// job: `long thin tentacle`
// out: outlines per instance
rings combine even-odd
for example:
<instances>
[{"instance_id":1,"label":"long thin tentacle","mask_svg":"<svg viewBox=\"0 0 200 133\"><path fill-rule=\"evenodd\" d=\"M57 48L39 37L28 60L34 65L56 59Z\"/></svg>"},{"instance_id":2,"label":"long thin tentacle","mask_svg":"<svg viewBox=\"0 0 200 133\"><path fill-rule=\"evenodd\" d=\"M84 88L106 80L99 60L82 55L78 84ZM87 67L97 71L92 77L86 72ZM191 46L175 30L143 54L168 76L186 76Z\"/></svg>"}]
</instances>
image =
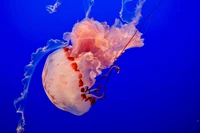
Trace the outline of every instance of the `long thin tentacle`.
<instances>
[{"instance_id":1,"label":"long thin tentacle","mask_svg":"<svg viewBox=\"0 0 200 133\"><path fill-rule=\"evenodd\" d=\"M48 41L47 46L42 47L37 49L36 52L32 53L31 58L31 62L27 65L25 67L24 72L25 70L24 77L22 80L22 83L24 87L24 88L23 92L22 92L20 97L14 100L14 105L16 109L16 112L21 114L21 117L18 123L17 132L18 133L22 133L24 130L25 122L24 113L24 109L25 103L27 98L28 90L32 76L37 65L44 55L53 50L64 47L67 47L69 42L63 42L59 40L54 40L52 39Z\"/></svg>"}]
</instances>

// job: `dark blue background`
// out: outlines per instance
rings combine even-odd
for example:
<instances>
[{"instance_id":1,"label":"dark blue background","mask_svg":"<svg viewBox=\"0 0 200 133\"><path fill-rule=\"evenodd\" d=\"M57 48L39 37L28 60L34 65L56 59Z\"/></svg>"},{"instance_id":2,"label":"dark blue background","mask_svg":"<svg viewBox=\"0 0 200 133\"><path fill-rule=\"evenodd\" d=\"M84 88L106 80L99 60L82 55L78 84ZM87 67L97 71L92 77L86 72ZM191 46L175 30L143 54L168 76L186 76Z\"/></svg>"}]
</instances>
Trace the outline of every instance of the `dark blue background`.
<instances>
[{"instance_id":1,"label":"dark blue background","mask_svg":"<svg viewBox=\"0 0 200 133\"><path fill-rule=\"evenodd\" d=\"M96 103L89 112L82 116L76 116L58 109L49 101L43 89L41 82L41 74L45 59L42 60L38 66L31 82L25 113L26 122L25 133L102 133L106 132L115 133L200 133L200 52L199 22L198 4L191 1L171 0L165 0L153 14L148 30L143 37L145 38L145 47L128 50L121 56L117 63L121 70L120 74L113 73L107 89L107 98ZM0 133L14 133L20 115L15 113L13 104L13 100L18 97L23 88L21 81L24 72L23 68L30 60L30 55L38 48L45 45L49 39L62 39L62 34L67 31L71 31L74 23L83 19L85 14L82 0L65 0L55 14L50 14L45 10L45 6L49 4L53 4L55 0L8 0L6 1L1 1L0 17L1 29L0 43L1 47L0 58L1 56L0 83L1 90L0 97L1 106L0 111ZM91 12L91 16L98 21L107 21L111 26L119 12L121 5L121 0L96 0ZM147 16L156 5L158 4L159 0L147 0L142 11L143 16ZM144 31L148 26L149 20L139 30Z\"/></svg>"}]
</instances>

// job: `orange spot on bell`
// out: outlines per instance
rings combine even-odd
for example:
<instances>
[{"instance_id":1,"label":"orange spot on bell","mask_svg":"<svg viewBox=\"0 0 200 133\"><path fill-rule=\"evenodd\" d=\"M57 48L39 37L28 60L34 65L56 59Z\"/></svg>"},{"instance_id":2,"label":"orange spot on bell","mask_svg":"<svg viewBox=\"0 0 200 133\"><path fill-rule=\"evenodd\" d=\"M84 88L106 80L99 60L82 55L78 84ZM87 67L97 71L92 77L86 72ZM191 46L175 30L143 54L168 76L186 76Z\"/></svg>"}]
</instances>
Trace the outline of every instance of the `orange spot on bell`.
<instances>
[{"instance_id":1,"label":"orange spot on bell","mask_svg":"<svg viewBox=\"0 0 200 133\"><path fill-rule=\"evenodd\" d=\"M87 99L86 94L81 94L82 99L86 99L86 97Z\"/></svg>"},{"instance_id":2,"label":"orange spot on bell","mask_svg":"<svg viewBox=\"0 0 200 133\"><path fill-rule=\"evenodd\" d=\"M84 84L81 78L79 81L79 87L82 87Z\"/></svg>"},{"instance_id":3,"label":"orange spot on bell","mask_svg":"<svg viewBox=\"0 0 200 133\"><path fill-rule=\"evenodd\" d=\"M58 104L57 101L53 100L53 104L57 105Z\"/></svg>"},{"instance_id":4,"label":"orange spot on bell","mask_svg":"<svg viewBox=\"0 0 200 133\"><path fill-rule=\"evenodd\" d=\"M73 61L74 61L74 57L68 57L68 60Z\"/></svg>"},{"instance_id":5,"label":"orange spot on bell","mask_svg":"<svg viewBox=\"0 0 200 133\"><path fill-rule=\"evenodd\" d=\"M96 102L95 98L90 98L91 105L92 105Z\"/></svg>"},{"instance_id":6,"label":"orange spot on bell","mask_svg":"<svg viewBox=\"0 0 200 133\"><path fill-rule=\"evenodd\" d=\"M80 72L79 77L80 80L82 78L82 74Z\"/></svg>"},{"instance_id":7,"label":"orange spot on bell","mask_svg":"<svg viewBox=\"0 0 200 133\"><path fill-rule=\"evenodd\" d=\"M88 97L86 100L86 101L89 100L91 104L91 106L96 102L95 98L91 97Z\"/></svg>"},{"instance_id":8,"label":"orange spot on bell","mask_svg":"<svg viewBox=\"0 0 200 133\"><path fill-rule=\"evenodd\" d=\"M50 95L53 101L55 98L55 96L54 95Z\"/></svg>"},{"instance_id":9,"label":"orange spot on bell","mask_svg":"<svg viewBox=\"0 0 200 133\"><path fill-rule=\"evenodd\" d=\"M69 57L70 53L70 49L65 47L66 48L63 48L64 51L67 57Z\"/></svg>"},{"instance_id":10,"label":"orange spot on bell","mask_svg":"<svg viewBox=\"0 0 200 133\"><path fill-rule=\"evenodd\" d=\"M67 84L67 82L65 81L62 82L65 84Z\"/></svg>"},{"instance_id":11,"label":"orange spot on bell","mask_svg":"<svg viewBox=\"0 0 200 133\"><path fill-rule=\"evenodd\" d=\"M78 66L76 62L75 62L71 64L72 68L76 71L80 71L78 70Z\"/></svg>"},{"instance_id":12,"label":"orange spot on bell","mask_svg":"<svg viewBox=\"0 0 200 133\"><path fill-rule=\"evenodd\" d=\"M69 52L69 48L64 47L64 49L63 47L64 52Z\"/></svg>"},{"instance_id":13,"label":"orange spot on bell","mask_svg":"<svg viewBox=\"0 0 200 133\"><path fill-rule=\"evenodd\" d=\"M84 92L85 90L83 86L81 89L81 92Z\"/></svg>"}]
</instances>

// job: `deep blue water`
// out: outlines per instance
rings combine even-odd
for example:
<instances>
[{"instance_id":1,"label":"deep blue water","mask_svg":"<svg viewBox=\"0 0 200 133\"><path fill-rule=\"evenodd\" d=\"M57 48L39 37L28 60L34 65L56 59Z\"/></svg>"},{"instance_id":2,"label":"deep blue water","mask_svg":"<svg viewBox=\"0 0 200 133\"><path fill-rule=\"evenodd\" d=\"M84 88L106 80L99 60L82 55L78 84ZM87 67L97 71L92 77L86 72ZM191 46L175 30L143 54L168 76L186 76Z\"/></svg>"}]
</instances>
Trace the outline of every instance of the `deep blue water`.
<instances>
[{"instance_id":1,"label":"deep blue water","mask_svg":"<svg viewBox=\"0 0 200 133\"><path fill-rule=\"evenodd\" d=\"M41 74L45 59L40 62L32 79L25 110L25 116L26 120L25 133L119 133L200 133L200 51L199 22L198 4L190 1L172 0L164 0L163 2L153 14L151 20L147 20L141 28L140 26L140 31L144 31L148 28L144 35L145 43L144 47L128 50L119 59L117 64L121 69L120 74L113 73L107 87L106 99L97 102L90 110L90 111L82 116L76 116L58 109L49 101L43 89L41 81ZM85 15L84 8L82 0L67 0L63 2L56 13L50 14L45 10L45 6L49 4L53 4L55 0L21 0L15 1L13 0L1 1L1 39L1 64L0 75L1 97L0 120L0 133L14 133L20 115L15 113L13 104L13 100L19 96L23 87L21 83L24 71L24 66L29 63L31 53L40 47L44 46L49 39L62 39L62 34L67 31L70 31L77 20L81 21ZM96 0L92 9L91 16L98 21L107 21L111 26L118 15L121 6L121 0ZM147 0L143 7L142 11L143 17L147 16L153 9L158 4L159 0Z\"/></svg>"}]
</instances>

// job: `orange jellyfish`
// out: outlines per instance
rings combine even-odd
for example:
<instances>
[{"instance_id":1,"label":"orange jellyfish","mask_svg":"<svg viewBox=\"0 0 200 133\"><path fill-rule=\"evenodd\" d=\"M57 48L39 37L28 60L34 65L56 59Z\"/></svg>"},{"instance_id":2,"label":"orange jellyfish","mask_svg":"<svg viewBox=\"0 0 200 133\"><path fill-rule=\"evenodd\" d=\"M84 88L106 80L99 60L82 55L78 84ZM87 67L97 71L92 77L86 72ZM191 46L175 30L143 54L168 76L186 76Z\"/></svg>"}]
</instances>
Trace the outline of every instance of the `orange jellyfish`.
<instances>
[{"instance_id":1,"label":"orange jellyfish","mask_svg":"<svg viewBox=\"0 0 200 133\"><path fill-rule=\"evenodd\" d=\"M96 81L96 77L102 74L102 70L109 68L119 68L113 65L118 58L126 49L143 46L143 40L141 37L142 33L138 31L136 27L141 17L141 10L145 0L138 0L138 2L134 12L128 12L125 7L125 4L132 0L122 0L122 7L120 13L120 19L116 19L113 25L109 26L106 22L100 22L88 17L95 0L88 0L88 9L86 13L86 17L81 21L75 24L71 32L65 32L63 35L63 40L54 40L52 39L48 41L46 47L38 48L36 52L32 54L30 63L25 68L24 78L22 81L25 90L21 93L21 97L17 98L14 102L17 112L17 113L21 113L21 118L18 125L17 130L18 133L23 132L25 123L24 112L24 106L26 98L27 98L28 90L32 75L38 63L44 55L51 51L56 50L47 57L42 74L42 81L44 89L48 97L53 104L60 109L71 113L75 115L82 115L87 112L97 99L103 98L104 94L98 96L95 92L100 88L92 88ZM61 4L57 0L57 3L52 6L47 6L49 13L55 12L56 8Z\"/></svg>"}]
</instances>

